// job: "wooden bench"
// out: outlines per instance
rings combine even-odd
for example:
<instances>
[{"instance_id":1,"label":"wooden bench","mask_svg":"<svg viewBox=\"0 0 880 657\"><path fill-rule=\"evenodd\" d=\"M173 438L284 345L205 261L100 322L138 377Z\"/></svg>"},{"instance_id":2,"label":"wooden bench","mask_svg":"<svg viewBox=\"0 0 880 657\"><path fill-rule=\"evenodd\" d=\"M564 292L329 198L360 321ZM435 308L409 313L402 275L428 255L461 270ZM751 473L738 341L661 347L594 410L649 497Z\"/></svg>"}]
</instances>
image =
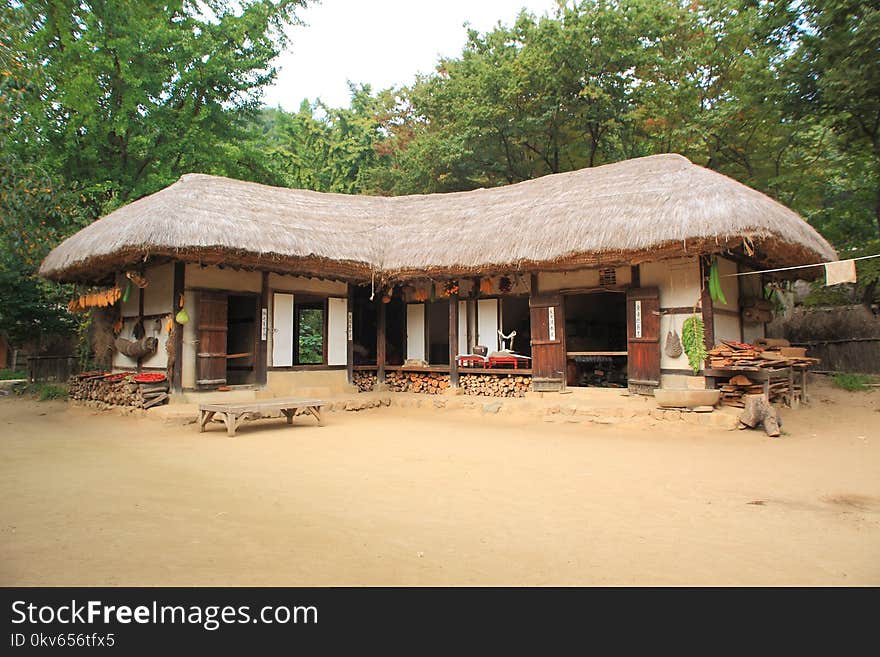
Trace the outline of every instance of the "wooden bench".
<instances>
[{"instance_id":1,"label":"wooden bench","mask_svg":"<svg viewBox=\"0 0 880 657\"><path fill-rule=\"evenodd\" d=\"M206 424L216 415L220 415L227 428L228 436L234 436L240 422L252 416L262 417L268 413L279 413L287 418L287 424L291 424L294 417L301 414L312 414L317 420L319 425L323 425L322 408L325 402L318 400L287 398L289 399L270 399L259 401L232 403L205 403L199 405L199 431L204 433Z\"/></svg>"}]
</instances>

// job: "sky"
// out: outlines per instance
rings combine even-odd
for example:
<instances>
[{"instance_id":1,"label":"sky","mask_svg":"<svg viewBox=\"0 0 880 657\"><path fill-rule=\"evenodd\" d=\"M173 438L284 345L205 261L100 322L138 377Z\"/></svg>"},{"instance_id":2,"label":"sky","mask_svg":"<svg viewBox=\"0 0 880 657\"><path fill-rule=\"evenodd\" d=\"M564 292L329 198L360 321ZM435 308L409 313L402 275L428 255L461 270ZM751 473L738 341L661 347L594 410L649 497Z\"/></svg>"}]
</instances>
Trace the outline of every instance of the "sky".
<instances>
[{"instance_id":1,"label":"sky","mask_svg":"<svg viewBox=\"0 0 880 657\"><path fill-rule=\"evenodd\" d=\"M306 25L287 28L290 42L285 50L274 62L278 70L277 80L264 91L264 105L297 111L303 99L313 101L318 98L333 107L349 106L348 81L371 84L375 90L411 83L417 73L431 73L440 56L459 55L466 41L465 23L482 32L492 29L499 21L506 25L511 25L522 8L536 15L551 14L557 5L556 0L325 0L298 12L298 16Z\"/></svg>"}]
</instances>

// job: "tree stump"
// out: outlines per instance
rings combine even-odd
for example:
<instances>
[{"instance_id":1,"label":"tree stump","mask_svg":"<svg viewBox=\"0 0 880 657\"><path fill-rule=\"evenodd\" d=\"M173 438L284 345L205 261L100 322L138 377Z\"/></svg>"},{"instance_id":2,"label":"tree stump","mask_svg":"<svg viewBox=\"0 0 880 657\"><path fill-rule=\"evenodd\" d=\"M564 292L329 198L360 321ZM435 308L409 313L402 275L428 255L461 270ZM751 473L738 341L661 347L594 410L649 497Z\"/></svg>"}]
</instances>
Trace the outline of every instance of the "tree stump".
<instances>
[{"instance_id":1,"label":"tree stump","mask_svg":"<svg viewBox=\"0 0 880 657\"><path fill-rule=\"evenodd\" d=\"M745 406L739 418L740 429L749 428L756 428L761 424L769 437L778 437L781 432L782 421L778 409L771 404L764 395L745 395L743 399Z\"/></svg>"}]
</instances>

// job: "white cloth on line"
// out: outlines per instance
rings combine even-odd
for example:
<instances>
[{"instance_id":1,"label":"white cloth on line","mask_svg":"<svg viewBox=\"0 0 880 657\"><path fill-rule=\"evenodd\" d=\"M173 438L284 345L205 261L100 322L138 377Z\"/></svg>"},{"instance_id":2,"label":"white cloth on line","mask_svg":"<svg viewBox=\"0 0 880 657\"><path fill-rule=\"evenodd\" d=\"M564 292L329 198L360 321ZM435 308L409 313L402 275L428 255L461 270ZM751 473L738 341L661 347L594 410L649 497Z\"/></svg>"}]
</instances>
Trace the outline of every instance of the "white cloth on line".
<instances>
[{"instance_id":1,"label":"white cloth on line","mask_svg":"<svg viewBox=\"0 0 880 657\"><path fill-rule=\"evenodd\" d=\"M830 286L845 283L853 283L857 282L857 278L856 267L853 259L825 263L826 282L825 286Z\"/></svg>"}]
</instances>

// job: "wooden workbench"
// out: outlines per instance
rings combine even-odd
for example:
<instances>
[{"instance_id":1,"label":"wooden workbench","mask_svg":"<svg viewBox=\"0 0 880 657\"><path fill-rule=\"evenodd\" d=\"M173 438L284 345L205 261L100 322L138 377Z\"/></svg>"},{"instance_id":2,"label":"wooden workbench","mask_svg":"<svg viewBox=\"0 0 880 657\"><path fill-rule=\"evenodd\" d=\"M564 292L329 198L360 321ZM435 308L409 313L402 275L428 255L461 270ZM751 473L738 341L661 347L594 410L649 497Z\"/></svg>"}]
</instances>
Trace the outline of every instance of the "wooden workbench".
<instances>
[{"instance_id":1,"label":"wooden workbench","mask_svg":"<svg viewBox=\"0 0 880 657\"><path fill-rule=\"evenodd\" d=\"M319 425L323 424L322 406L326 404L322 400L287 398L233 403L208 403L200 404L198 422L200 432L204 432L207 424L217 415L221 416L227 428L228 436L234 436L239 425L244 419L257 419L267 414L278 413L286 417L287 424L291 424L294 416L307 413L313 415L317 420Z\"/></svg>"}]
</instances>

